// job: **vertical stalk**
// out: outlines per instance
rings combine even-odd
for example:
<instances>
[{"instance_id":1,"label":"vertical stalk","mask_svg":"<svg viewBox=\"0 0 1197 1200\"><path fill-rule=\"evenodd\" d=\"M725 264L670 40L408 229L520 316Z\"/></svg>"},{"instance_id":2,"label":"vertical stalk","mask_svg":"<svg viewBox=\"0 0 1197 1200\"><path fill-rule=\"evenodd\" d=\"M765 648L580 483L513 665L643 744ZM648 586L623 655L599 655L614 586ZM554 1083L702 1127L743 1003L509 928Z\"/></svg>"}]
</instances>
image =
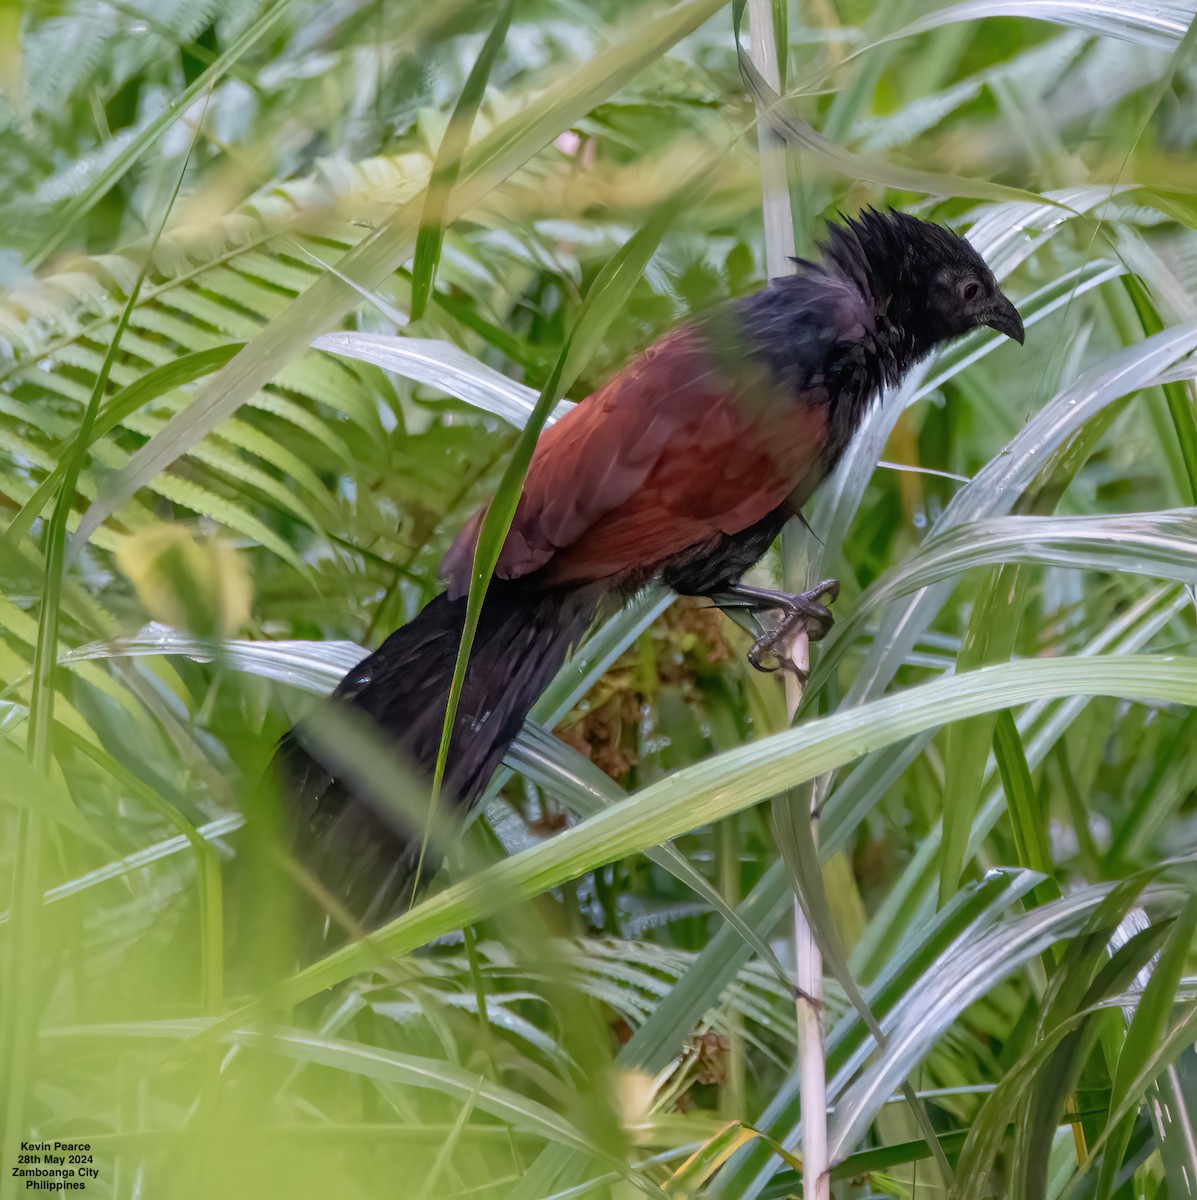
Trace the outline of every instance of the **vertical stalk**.
<instances>
[{"instance_id":1,"label":"vertical stalk","mask_svg":"<svg viewBox=\"0 0 1197 1200\"><path fill-rule=\"evenodd\" d=\"M741 1014L733 1008L728 1017L729 1039L725 1085L721 1091L721 1109L724 1119L729 1121L741 1118L745 1110L746 1090L746 1059ZM735 814L719 823L719 861L720 891L730 908L736 909L742 898L740 893L739 818Z\"/></svg>"},{"instance_id":2,"label":"vertical stalk","mask_svg":"<svg viewBox=\"0 0 1197 1200\"><path fill-rule=\"evenodd\" d=\"M825 1051L821 1024L823 971L821 955L814 933L796 896L794 903L796 978L797 1048L799 1054L804 1200L830 1200ZM816 780L809 788L811 803L811 834L817 846L818 832L817 803L819 788ZM796 680L792 689L787 678L787 704L791 720L801 698L801 689ZM794 653L795 663L805 670L809 654L809 646L804 635Z\"/></svg>"},{"instance_id":3,"label":"vertical stalk","mask_svg":"<svg viewBox=\"0 0 1197 1200\"><path fill-rule=\"evenodd\" d=\"M814 936L796 895L794 902L794 936L796 967L796 1007L802 1125L803 1200L830 1200L827 1125L826 1068L820 1016L822 1005L822 958ZM757 122L767 274L771 278L791 272L790 258L796 250L787 174L784 143L765 120ZM772 0L748 0L751 58L761 75L777 92L781 91L778 51L774 34ZM797 676L788 672L785 679L788 717L792 723L803 691ZM804 634L792 641L793 662L805 677L809 670L809 642ZM810 787L812 836L817 840L817 786Z\"/></svg>"}]
</instances>

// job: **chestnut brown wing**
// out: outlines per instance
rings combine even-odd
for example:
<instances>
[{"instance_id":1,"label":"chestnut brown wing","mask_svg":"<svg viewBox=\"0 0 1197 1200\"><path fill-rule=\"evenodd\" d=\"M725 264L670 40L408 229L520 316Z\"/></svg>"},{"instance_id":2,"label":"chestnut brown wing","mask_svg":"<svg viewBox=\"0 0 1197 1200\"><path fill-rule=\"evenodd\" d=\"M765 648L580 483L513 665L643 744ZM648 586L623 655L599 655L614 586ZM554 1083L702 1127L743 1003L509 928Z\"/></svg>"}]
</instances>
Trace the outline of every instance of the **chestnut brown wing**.
<instances>
[{"instance_id":1,"label":"chestnut brown wing","mask_svg":"<svg viewBox=\"0 0 1197 1200\"><path fill-rule=\"evenodd\" d=\"M796 502L813 488L824 430L824 406L812 407L800 413L791 403L786 414L790 429L776 428L782 423L746 421L742 405L724 396L706 403L701 417L680 431L636 492L585 530L571 546L563 548L542 568L547 581L564 584L651 573L684 552L715 547L725 535L739 534L794 498Z\"/></svg>"},{"instance_id":2,"label":"chestnut brown wing","mask_svg":"<svg viewBox=\"0 0 1197 1200\"><path fill-rule=\"evenodd\" d=\"M653 567L675 554L747 528L780 506L815 470L825 438L825 406L778 394L761 370L738 369L732 382L692 331L683 328L656 344L550 428L539 441L495 575L512 580L540 571L552 583L580 583ZM464 528L447 555L442 568L455 595L465 591L481 513Z\"/></svg>"}]
</instances>

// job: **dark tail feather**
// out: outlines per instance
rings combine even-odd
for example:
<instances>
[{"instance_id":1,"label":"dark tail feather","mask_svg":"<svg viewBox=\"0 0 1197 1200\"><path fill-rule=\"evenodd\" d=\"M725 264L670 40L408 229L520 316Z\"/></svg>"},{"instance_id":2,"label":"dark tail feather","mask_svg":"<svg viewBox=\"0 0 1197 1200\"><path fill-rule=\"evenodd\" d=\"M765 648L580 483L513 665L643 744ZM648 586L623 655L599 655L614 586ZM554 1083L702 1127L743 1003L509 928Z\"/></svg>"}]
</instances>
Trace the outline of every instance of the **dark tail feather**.
<instances>
[{"instance_id":1,"label":"dark tail feather","mask_svg":"<svg viewBox=\"0 0 1197 1200\"><path fill-rule=\"evenodd\" d=\"M488 593L474 641L448 756L442 794L467 809L478 799L530 710L594 615L595 599L578 592L532 594L496 581ZM410 898L422 838L362 796L350 781L326 767L306 730L320 720L319 708L281 739L274 765L285 799L292 805L299 856L320 882L366 926L395 914ZM441 594L347 674L333 694L333 702L347 704L371 717L417 772L430 779L434 772L451 682L465 619L466 601ZM438 864L426 854L421 874L426 881Z\"/></svg>"}]
</instances>

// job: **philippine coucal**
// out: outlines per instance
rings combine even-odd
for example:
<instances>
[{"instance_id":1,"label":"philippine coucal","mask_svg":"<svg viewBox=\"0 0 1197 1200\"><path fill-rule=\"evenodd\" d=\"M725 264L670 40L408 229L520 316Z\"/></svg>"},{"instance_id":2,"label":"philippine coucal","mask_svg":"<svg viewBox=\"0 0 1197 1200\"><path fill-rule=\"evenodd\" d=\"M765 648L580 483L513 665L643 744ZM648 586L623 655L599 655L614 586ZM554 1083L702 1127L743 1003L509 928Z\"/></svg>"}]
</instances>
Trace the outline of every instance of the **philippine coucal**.
<instances>
[{"instance_id":1,"label":"philippine coucal","mask_svg":"<svg viewBox=\"0 0 1197 1200\"><path fill-rule=\"evenodd\" d=\"M937 346L983 325L1023 342L1023 323L978 252L951 230L902 213L868 211L829 229L817 261L796 260L799 270L746 297L730 301L664 336L544 433L535 449L516 513L486 596L455 721L442 791L463 807L476 801L539 695L591 623L652 581L729 606L782 613L782 620L758 639L749 657L762 670L781 662L797 629L820 637L831 621L822 601L837 594L832 580L794 597L747 587L740 580L835 466L874 398ZM284 737L276 760L300 831L300 854L361 920L387 917L408 895L420 839L366 799L352 767L304 736L319 710ZM368 715L420 773L434 770L463 622L480 512L461 531L441 563L447 589L345 676L330 701Z\"/></svg>"}]
</instances>

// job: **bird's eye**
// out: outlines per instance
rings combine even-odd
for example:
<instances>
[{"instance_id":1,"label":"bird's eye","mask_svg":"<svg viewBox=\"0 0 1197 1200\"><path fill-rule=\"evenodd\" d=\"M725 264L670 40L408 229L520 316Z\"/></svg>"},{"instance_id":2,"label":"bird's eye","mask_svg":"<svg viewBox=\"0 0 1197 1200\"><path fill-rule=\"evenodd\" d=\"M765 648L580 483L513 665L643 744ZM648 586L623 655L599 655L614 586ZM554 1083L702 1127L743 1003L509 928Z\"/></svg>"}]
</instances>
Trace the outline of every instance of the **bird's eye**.
<instances>
[{"instance_id":1,"label":"bird's eye","mask_svg":"<svg viewBox=\"0 0 1197 1200\"><path fill-rule=\"evenodd\" d=\"M979 281L974 279L964 282L960 287L960 295L963 301L967 303L971 303L977 300L980 296L982 292L982 286Z\"/></svg>"}]
</instances>

